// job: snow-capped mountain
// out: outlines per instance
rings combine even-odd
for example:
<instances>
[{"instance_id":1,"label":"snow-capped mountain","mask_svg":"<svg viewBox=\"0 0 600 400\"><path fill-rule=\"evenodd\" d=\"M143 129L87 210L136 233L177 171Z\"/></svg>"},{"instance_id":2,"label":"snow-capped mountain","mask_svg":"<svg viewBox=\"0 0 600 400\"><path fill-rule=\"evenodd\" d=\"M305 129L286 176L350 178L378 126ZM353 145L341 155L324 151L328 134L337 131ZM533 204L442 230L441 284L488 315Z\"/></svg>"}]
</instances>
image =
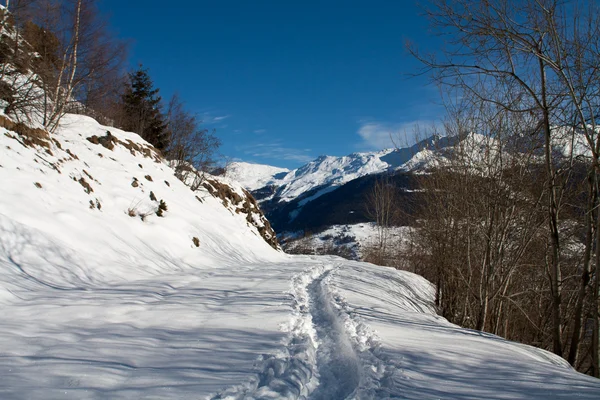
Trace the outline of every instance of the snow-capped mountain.
<instances>
[{"instance_id":1,"label":"snow-capped mountain","mask_svg":"<svg viewBox=\"0 0 600 400\"><path fill-rule=\"evenodd\" d=\"M231 180L239 182L242 186L251 191L267 186L276 184L281 177L286 175L289 171L289 169L265 165L242 162L232 162L227 166L225 176Z\"/></svg>"},{"instance_id":2,"label":"snow-capped mountain","mask_svg":"<svg viewBox=\"0 0 600 400\"><path fill-rule=\"evenodd\" d=\"M397 149L388 149L372 152L360 152L340 157L323 155L296 169L292 170L267 165L242 162L232 162L227 166L225 177L238 182L248 190L264 194L259 201L271 200L288 203L311 191L310 198L303 198L303 205L326 193L330 192L350 181L364 176L397 171L406 172L424 169L431 165L434 160L433 152L443 150L454 142L446 137L432 136L411 146Z\"/></svg>"},{"instance_id":3,"label":"snow-capped mountain","mask_svg":"<svg viewBox=\"0 0 600 400\"><path fill-rule=\"evenodd\" d=\"M410 175L423 170L438 163L441 153L455 141L444 137L432 136L409 147L372 152L354 153L343 157L321 156L299 168L286 172L275 167L244 163L233 163L226 176L236 180L252 192L259 202L278 233L309 229L314 231L336 224L351 224L369 221L364 214L364 197L381 174L392 176L409 194L412 187Z\"/></svg>"},{"instance_id":4,"label":"snow-capped mountain","mask_svg":"<svg viewBox=\"0 0 600 400\"><path fill-rule=\"evenodd\" d=\"M311 195L310 199L305 199L305 203L333 190L342 185L357 178L369 175L392 171L412 171L422 168L426 168L432 160L431 151L435 149L439 150L448 146L452 141L444 137L432 136L409 147L397 149L389 149L373 152L354 153L346 156L338 157L324 155L296 169L289 171L268 166L244 163L233 163L229 169L233 170L225 175L239 182L250 190L254 191L266 186L274 187L273 192L269 198L279 202L289 202L317 188L322 189Z\"/></svg>"},{"instance_id":5,"label":"snow-capped mountain","mask_svg":"<svg viewBox=\"0 0 600 400\"><path fill-rule=\"evenodd\" d=\"M267 166L243 165L247 168L236 168L234 177L253 192L278 233L288 233L299 230L320 231L330 226L370 222L369 217L364 212L366 197L376 181L384 175L400 188L403 204L413 201L415 185L412 177L432 167L445 165L453 146L461 146L463 161L472 166L474 174L486 166L487 160L500 156L507 162L539 158L543 160L542 149L532 148L532 139L526 136L501 148L493 137L472 133L460 138L433 136L406 148L382 150L377 152L355 153L343 157L321 156L301 167L286 173ZM589 157L584 137L565 128L554 128L553 151L567 158L571 154L580 157ZM259 167L261 172L259 181L254 177ZM248 179L243 171L248 171ZM263 182L263 187L257 188Z\"/></svg>"}]
</instances>

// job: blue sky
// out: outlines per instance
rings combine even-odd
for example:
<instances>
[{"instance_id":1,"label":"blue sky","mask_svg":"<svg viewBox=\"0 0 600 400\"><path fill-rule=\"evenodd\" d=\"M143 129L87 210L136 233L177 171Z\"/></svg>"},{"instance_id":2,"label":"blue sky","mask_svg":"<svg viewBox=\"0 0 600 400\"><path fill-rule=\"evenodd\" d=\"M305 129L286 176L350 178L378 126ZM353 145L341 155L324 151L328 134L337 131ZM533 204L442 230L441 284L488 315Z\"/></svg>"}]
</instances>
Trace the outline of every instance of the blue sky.
<instances>
[{"instance_id":1,"label":"blue sky","mask_svg":"<svg viewBox=\"0 0 600 400\"><path fill-rule=\"evenodd\" d=\"M415 122L425 126L439 119L443 113L437 89L429 84L427 77L409 77L420 68L403 47L405 40L410 39L424 46L432 44L425 19L415 1L394 0L384 1L325 0L321 1L249 0L186 1L170 2L150 0L101 0L101 9L109 14L112 25L120 36L131 41L130 65L144 64L165 99L177 91L191 111L198 114L206 127L215 129L223 144L221 150L225 158L295 168L322 154L341 155L390 147L389 132L410 135Z\"/></svg>"}]
</instances>

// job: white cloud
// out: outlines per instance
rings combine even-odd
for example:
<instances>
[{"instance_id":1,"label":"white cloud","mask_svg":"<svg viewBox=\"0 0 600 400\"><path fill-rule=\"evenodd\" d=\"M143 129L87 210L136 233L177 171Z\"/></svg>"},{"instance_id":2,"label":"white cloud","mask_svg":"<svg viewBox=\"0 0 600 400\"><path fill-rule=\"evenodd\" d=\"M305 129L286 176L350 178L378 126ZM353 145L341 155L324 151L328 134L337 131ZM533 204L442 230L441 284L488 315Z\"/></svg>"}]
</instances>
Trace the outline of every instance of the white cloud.
<instances>
[{"instance_id":1,"label":"white cloud","mask_svg":"<svg viewBox=\"0 0 600 400\"><path fill-rule=\"evenodd\" d=\"M434 128L439 130L440 124L434 121L422 120L416 120L399 123L389 123L373 121L360 121L360 126L358 130L358 134L362 140L357 146L363 149L378 150L394 147L402 147L413 144L418 140L428 137L432 132Z\"/></svg>"},{"instance_id":2,"label":"white cloud","mask_svg":"<svg viewBox=\"0 0 600 400\"><path fill-rule=\"evenodd\" d=\"M266 129L257 129L253 131L254 133L259 134L265 133L267 132Z\"/></svg>"},{"instance_id":3,"label":"white cloud","mask_svg":"<svg viewBox=\"0 0 600 400\"><path fill-rule=\"evenodd\" d=\"M215 115L210 111L206 111L201 114L201 119L203 123L208 125L217 124L222 122L227 119L231 117L231 115Z\"/></svg>"},{"instance_id":4,"label":"white cloud","mask_svg":"<svg viewBox=\"0 0 600 400\"><path fill-rule=\"evenodd\" d=\"M375 122L368 122L362 124L358 131L358 133L362 139L362 145L371 148L380 149L392 147L394 146L392 138L395 133L393 128L384 124Z\"/></svg>"},{"instance_id":5,"label":"white cloud","mask_svg":"<svg viewBox=\"0 0 600 400\"><path fill-rule=\"evenodd\" d=\"M313 160L314 156L310 154L311 149L297 149L284 146L279 142L275 142L271 143L258 143L243 147L242 151L250 157L265 159L290 161L302 163L306 163Z\"/></svg>"}]
</instances>

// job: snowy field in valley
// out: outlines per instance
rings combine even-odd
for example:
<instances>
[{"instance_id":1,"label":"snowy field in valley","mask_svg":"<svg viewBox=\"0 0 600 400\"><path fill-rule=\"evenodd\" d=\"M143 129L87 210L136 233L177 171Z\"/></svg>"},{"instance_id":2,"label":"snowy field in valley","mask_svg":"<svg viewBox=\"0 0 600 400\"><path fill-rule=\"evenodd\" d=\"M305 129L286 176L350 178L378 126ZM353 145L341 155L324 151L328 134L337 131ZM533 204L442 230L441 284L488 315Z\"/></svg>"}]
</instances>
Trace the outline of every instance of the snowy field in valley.
<instances>
[{"instance_id":1,"label":"snowy field in valley","mask_svg":"<svg viewBox=\"0 0 600 400\"><path fill-rule=\"evenodd\" d=\"M409 244L408 237L411 227L401 226L394 226L380 231L375 223L367 222L354 224L334 225L320 232L304 236L302 231L281 234L282 243L288 252L296 254L332 254L341 255L345 258L355 260L363 260L368 253L369 248L376 248L382 235L390 247L405 246Z\"/></svg>"},{"instance_id":2,"label":"snowy field in valley","mask_svg":"<svg viewBox=\"0 0 600 400\"><path fill-rule=\"evenodd\" d=\"M397 398L420 399L600 399L600 381L576 372L563 360L547 352L476 331L462 329L437 316L432 304L433 286L417 275L335 257L286 255L268 245L245 215L227 207L203 189L194 193L176 179L167 164L154 158L139 136L99 125L90 118L68 115L48 151L41 147L26 147L18 134L0 128L0 399L374 399ZM93 136L116 139L112 149L86 139ZM168 206L162 217L156 214L161 200Z\"/></svg>"}]
</instances>

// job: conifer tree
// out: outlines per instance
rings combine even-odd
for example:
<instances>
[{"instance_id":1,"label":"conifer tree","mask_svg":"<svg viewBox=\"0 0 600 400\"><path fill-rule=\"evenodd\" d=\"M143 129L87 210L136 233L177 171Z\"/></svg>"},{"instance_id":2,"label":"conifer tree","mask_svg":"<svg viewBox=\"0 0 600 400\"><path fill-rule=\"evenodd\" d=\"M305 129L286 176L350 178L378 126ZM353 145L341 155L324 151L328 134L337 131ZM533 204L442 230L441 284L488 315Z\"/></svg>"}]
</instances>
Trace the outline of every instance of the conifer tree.
<instances>
[{"instance_id":1,"label":"conifer tree","mask_svg":"<svg viewBox=\"0 0 600 400\"><path fill-rule=\"evenodd\" d=\"M168 135L163 116L161 112L161 98L159 95L159 89L155 88L147 70L140 66L137 70L129 74L129 81L122 99L124 115L123 129L137 133L160 151L164 151L168 146Z\"/></svg>"}]
</instances>

